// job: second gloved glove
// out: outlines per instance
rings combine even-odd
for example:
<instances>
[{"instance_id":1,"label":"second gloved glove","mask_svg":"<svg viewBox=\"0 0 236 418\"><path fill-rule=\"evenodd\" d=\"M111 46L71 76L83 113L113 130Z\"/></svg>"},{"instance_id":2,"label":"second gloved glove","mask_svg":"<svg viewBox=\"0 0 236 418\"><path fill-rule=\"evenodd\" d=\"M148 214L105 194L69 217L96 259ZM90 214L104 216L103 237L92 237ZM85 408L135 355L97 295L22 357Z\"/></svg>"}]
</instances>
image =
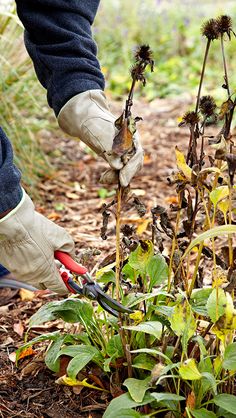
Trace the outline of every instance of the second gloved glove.
<instances>
[{"instance_id":1,"label":"second gloved glove","mask_svg":"<svg viewBox=\"0 0 236 418\"><path fill-rule=\"evenodd\" d=\"M78 138L89 146L98 155L105 159L112 168L105 173L103 180L111 183L119 170L119 177L122 188L128 186L133 176L141 169L143 162L143 151L139 136L136 132L134 135L134 141L135 153L125 165L119 157L113 153L112 148L114 138L117 133L117 130L114 125L116 118L110 111L104 93L100 90L89 90L75 96L67 102L61 110L58 116L58 122L60 127L68 134Z\"/></svg>"}]
</instances>

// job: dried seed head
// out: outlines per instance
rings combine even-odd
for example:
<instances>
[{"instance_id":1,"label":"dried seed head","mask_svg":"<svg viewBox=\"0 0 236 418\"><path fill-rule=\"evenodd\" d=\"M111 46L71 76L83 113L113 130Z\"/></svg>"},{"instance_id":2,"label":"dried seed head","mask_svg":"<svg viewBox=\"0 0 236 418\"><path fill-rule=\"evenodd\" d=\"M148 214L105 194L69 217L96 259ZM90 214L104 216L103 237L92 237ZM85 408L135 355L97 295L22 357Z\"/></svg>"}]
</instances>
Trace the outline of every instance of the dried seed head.
<instances>
[{"instance_id":1,"label":"dried seed head","mask_svg":"<svg viewBox=\"0 0 236 418\"><path fill-rule=\"evenodd\" d=\"M142 45L137 48L137 49L134 56L136 62L140 62L144 64L144 66L147 66L149 64L151 68L151 71L153 71L154 67L153 53L149 46L150 45Z\"/></svg>"},{"instance_id":2,"label":"dried seed head","mask_svg":"<svg viewBox=\"0 0 236 418\"><path fill-rule=\"evenodd\" d=\"M130 73L133 80L141 81L144 86L145 86L146 82L146 79L144 74L145 68L141 63L138 62L132 66L130 70Z\"/></svg>"},{"instance_id":3,"label":"dried seed head","mask_svg":"<svg viewBox=\"0 0 236 418\"><path fill-rule=\"evenodd\" d=\"M224 15L222 15L218 17L216 21L218 33L220 34L224 34L225 32L228 36L230 40L231 37L231 32L233 32L232 25L232 20L230 16Z\"/></svg>"},{"instance_id":4,"label":"dried seed head","mask_svg":"<svg viewBox=\"0 0 236 418\"><path fill-rule=\"evenodd\" d=\"M213 40L218 38L219 36L219 34L217 22L215 19L209 19L209 20L203 23L201 30L202 35L206 37L209 40Z\"/></svg>"},{"instance_id":5,"label":"dried seed head","mask_svg":"<svg viewBox=\"0 0 236 418\"><path fill-rule=\"evenodd\" d=\"M212 96L208 95L209 96L202 96L200 99L199 108L201 112L204 116L209 117L215 114L216 108L217 107L214 99Z\"/></svg>"},{"instance_id":6,"label":"dried seed head","mask_svg":"<svg viewBox=\"0 0 236 418\"><path fill-rule=\"evenodd\" d=\"M198 114L194 111L187 111L182 118L182 120L179 124L179 127L189 125L193 126L197 124L199 122L199 118Z\"/></svg>"}]
</instances>

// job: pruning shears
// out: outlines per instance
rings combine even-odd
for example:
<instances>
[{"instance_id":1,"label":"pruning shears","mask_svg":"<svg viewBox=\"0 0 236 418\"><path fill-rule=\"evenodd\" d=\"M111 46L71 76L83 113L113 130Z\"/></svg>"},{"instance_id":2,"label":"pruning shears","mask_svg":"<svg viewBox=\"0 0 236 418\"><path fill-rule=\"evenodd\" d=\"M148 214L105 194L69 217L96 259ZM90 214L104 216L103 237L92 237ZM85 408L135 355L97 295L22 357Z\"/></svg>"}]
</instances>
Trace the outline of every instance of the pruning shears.
<instances>
[{"instance_id":1,"label":"pruning shears","mask_svg":"<svg viewBox=\"0 0 236 418\"><path fill-rule=\"evenodd\" d=\"M117 301L112 298L103 291L99 284L94 281L86 268L73 260L69 254L61 251L56 251L54 254L55 258L65 267L60 267L59 270L62 279L68 290L72 293L76 294L80 294L86 297L91 300L95 300L108 312L114 316L118 317L118 313L132 313L132 310L124 306ZM82 286L79 286L78 281L79 276L81 279L80 281Z\"/></svg>"}]
</instances>

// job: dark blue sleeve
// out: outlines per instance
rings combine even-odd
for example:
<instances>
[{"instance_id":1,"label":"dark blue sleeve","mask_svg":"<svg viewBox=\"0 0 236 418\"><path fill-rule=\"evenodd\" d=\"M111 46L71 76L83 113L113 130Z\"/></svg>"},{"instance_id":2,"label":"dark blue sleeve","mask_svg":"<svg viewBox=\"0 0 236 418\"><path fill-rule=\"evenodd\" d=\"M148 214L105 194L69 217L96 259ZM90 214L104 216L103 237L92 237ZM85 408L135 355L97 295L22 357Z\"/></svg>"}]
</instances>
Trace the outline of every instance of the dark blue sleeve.
<instances>
[{"instance_id":1,"label":"dark blue sleeve","mask_svg":"<svg viewBox=\"0 0 236 418\"><path fill-rule=\"evenodd\" d=\"M104 78L100 69L99 63L96 57L97 52L97 48L91 33L91 27L99 4L99 0L16 0L18 15L22 22L25 28L25 44L29 54L33 61L38 78L41 83L47 90L48 103L54 110L57 115L62 107L70 98L79 93L91 89L104 89Z\"/></svg>"},{"instance_id":2,"label":"dark blue sleeve","mask_svg":"<svg viewBox=\"0 0 236 418\"><path fill-rule=\"evenodd\" d=\"M13 153L11 144L9 140L6 136L2 129L0 127L0 214L4 212L17 206L20 201L22 197L22 190L20 184L21 175L19 170L15 166L13 163Z\"/></svg>"}]
</instances>

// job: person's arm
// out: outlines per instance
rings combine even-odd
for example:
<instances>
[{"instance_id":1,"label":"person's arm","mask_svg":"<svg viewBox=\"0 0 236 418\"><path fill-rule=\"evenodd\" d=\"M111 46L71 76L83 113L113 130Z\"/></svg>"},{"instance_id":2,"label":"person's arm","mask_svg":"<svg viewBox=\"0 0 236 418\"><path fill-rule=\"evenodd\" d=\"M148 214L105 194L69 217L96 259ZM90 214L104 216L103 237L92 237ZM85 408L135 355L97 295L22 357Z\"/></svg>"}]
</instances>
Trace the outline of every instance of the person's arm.
<instances>
[{"instance_id":1,"label":"person's arm","mask_svg":"<svg viewBox=\"0 0 236 418\"><path fill-rule=\"evenodd\" d=\"M11 210L16 207L22 198L22 190L20 184L21 174L19 170L15 166L13 163L13 153L11 144L7 137L0 127L0 218L2 218Z\"/></svg>"},{"instance_id":2,"label":"person's arm","mask_svg":"<svg viewBox=\"0 0 236 418\"><path fill-rule=\"evenodd\" d=\"M37 75L40 81L47 90L48 103L54 110L60 126L66 133L79 138L84 142L108 163L111 167L103 178L105 182L117 182L118 174L122 186L126 187L134 175L141 170L143 159L143 151L138 134L134 138L134 154L126 164L112 150L113 141L117 131L114 125L116 118L109 110L106 99L102 91L104 87L104 79L96 55L97 49L91 33L91 28L100 0L16 0L18 14L26 30L25 35L25 41L26 47L33 61Z\"/></svg>"},{"instance_id":3,"label":"person's arm","mask_svg":"<svg viewBox=\"0 0 236 418\"><path fill-rule=\"evenodd\" d=\"M20 172L13 163L13 152L11 144L9 140L0 127L0 263L12 273L15 278L40 289L44 289L48 288L58 293L65 294L68 292L58 272L54 259L54 252L57 250L65 251L73 255L74 249L74 244L72 239L66 230L53 223L45 217L35 211L33 203L30 198L21 187L20 182L21 175Z\"/></svg>"},{"instance_id":4,"label":"person's arm","mask_svg":"<svg viewBox=\"0 0 236 418\"><path fill-rule=\"evenodd\" d=\"M47 90L48 103L54 109L56 116L67 101L72 97L81 92L96 89L104 90L104 78L100 69L99 63L96 57L97 52L97 48L91 33L91 28L100 0L16 0L18 15L22 22L25 28L25 44L29 54L33 61L38 78L41 83Z\"/></svg>"}]
</instances>

